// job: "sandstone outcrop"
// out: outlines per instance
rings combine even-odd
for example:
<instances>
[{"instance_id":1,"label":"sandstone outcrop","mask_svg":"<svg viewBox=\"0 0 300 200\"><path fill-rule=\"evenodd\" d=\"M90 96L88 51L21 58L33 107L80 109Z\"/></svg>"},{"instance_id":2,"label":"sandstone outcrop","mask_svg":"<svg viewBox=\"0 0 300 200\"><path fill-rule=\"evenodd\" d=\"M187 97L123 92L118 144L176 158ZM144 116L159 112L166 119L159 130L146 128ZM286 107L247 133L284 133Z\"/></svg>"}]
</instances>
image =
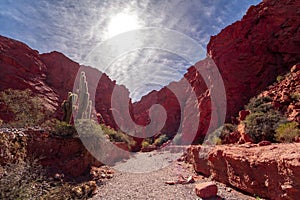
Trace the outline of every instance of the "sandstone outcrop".
<instances>
[{"instance_id":1,"label":"sandstone outcrop","mask_svg":"<svg viewBox=\"0 0 300 200\"><path fill-rule=\"evenodd\" d=\"M66 99L69 91L73 91L74 86L77 75L81 71L85 71L88 79L89 91L94 91L91 95L95 97L95 108L97 112L101 114L104 123L114 128L118 128L113 119L111 108L111 97L114 87L118 87L121 92L127 95L126 101L131 105L129 101L129 91L123 86L116 85L116 82L111 80L107 75L91 67L81 66L77 63L71 60L61 53L55 51L50 53L41 54L21 42L1 36L0 37L0 91L2 91L9 88L22 90L27 89L32 90L34 94L40 96L45 102L45 106L54 112L58 118L62 117L61 103ZM0 118L5 121L9 121L11 117L3 112L0 113ZM120 96L119 98L124 98L124 96Z\"/></svg>"},{"instance_id":2,"label":"sandstone outcrop","mask_svg":"<svg viewBox=\"0 0 300 200\"><path fill-rule=\"evenodd\" d=\"M268 89L264 91L259 95L265 97L270 97L272 100L272 104L275 109L279 110L287 117L289 121L293 121L300 122L300 68L300 64L299 64L292 66L290 73L288 74L284 77L278 77L282 79L283 80L279 80L279 82L267 88Z\"/></svg>"},{"instance_id":3,"label":"sandstone outcrop","mask_svg":"<svg viewBox=\"0 0 300 200\"><path fill-rule=\"evenodd\" d=\"M255 194L261 197L275 200L284 199L297 199L300 195L300 147L300 143L293 143L291 144L275 144L264 146L245 144L237 146L224 145L216 146L192 146L188 149L188 153L187 157L191 163L193 163L195 171L207 176L211 176L214 180L219 181L232 186L250 194Z\"/></svg>"},{"instance_id":4,"label":"sandstone outcrop","mask_svg":"<svg viewBox=\"0 0 300 200\"><path fill-rule=\"evenodd\" d=\"M256 97L258 98L268 98L270 103L274 109L282 113L284 117L286 117L287 121L300 123L300 64L296 64L291 68L290 72L285 75L281 75L277 77L277 81L273 85L269 86ZM222 142L224 144L243 143L250 142L254 142L249 135L245 133L245 125L243 122L246 118L251 112L247 110L242 110L239 112L239 116L236 120L235 123L237 126L235 131L229 134L229 136L225 138Z\"/></svg>"},{"instance_id":5,"label":"sandstone outcrop","mask_svg":"<svg viewBox=\"0 0 300 200\"><path fill-rule=\"evenodd\" d=\"M129 158L128 152L123 152L110 148L108 158L103 163L95 158L92 153L97 153L101 151L101 141L94 138L91 139L92 142L90 148L98 148L98 151L89 152L85 146L87 139L84 144L79 137L62 137L54 136L43 130L36 130L29 128L31 129L1 129L0 132L1 139L0 144L1 148L0 155L0 164L4 165L17 162L18 160L27 158L32 159L36 159L41 165L46 166L50 173L61 173L75 178L82 175L87 175L91 169L96 169L104 164L112 165L118 161ZM124 145L118 143L114 144L120 148L124 148Z\"/></svg>"},{"instance_id":6,"label":"sandstone outcrop","mask_svg":"<svg viewBox=\"0 0 300 200\"><path fill-rule=\"evenodd\" d=\"M10 88L22 90L29 89L33 91L35 95L41 96L44 101L45 105L48 109L53 111L57 108L58 104L58 94L54 92L52 88L48 86L45 82L47 66L39 59L39 55L37 51L33 50L26 45L20 42L4 37L0 37L0 91ZM1 112L0 117L1 119L5 120L10 117Z\"/></svg>"},{"instance_id":7,"label":"sandstone outcrop","mask_svg":"<svg viewBox=\"0 0 300 200\"><path fill-rule=\"evenodd\" d=\"M248 101L253 96L276 80L277 76L288 71L290 67L299 62L300 58L300 36L299 31L300 21L299 12L300 2L295 0L284 1L276 0L266 0L256 6L252 6L241 20L225 28L217 35L212 37L207 47L208 58L195 64L191 67L180 81L171 83L159 91L154 91L143 97L139 102L132 104L129 98L129 91L123 86L117 85L115 81L111 81L106 75L93 68L81 66L60 53L56 52L41 54L22 43L5 37L0 37L0 91L7 88L20 89L28 88L44 98L47 105L50 109L55 110L57 116L61 118L60 103L66 98L68 91L72 91L78 71L85 70L89 84L89 91L93 91L91 95L95 97L95 111L101 114L103 122L113 128L117 129L121 122L130 128L133 119L139 125L146 125L150 123L149 110L153 104L160 104L166 109L167 119L161 132L171 136L178 132L183 134L183 143L199 142L203 139L207 132L219 126L223 120L220 114L214 115L213 112L220 113L227 106L226 113L226 121L229 122ZM214 81L220 78L216 72L210 72L211 66L216 66L221 74L227 95L219 94L221 96L226 96L226 105L217 95L213 96L212 90L223 83ZM114 88L118 88L119 95L113 97L124 103L114 112L122 114L118 116L118 126L113 116L113 111L111 103ZM296 117L297 113L291 113L291 117ZM0 118L6 120L2 112ZM126 112L126 116L121 115Z\"/></svg>"},{"instance_id":8,"label":"sandstone outcrop","mask_svg":"<svg viewBox=\"0 0 300 200\"><path fill-rule=\"evenodd\" d=\"M145 113L152 103L159 103L163 105L173 118L169 117L164 130L167 132L172 130L181 120L182 124L178 132L182 132L188 136L189 133L194 132L195 124L199 125L195 141L199 138L201 139L206 134L208 125L211 120L216 120L211 124L218 126L218 119L211 119L212 110L218 110L224 106L218 102L211 102L211 94L201 75L199 70L215 64L218 68L223 79L226 91L227 105L227 110L226 121L229 122L248 101L252 97L275 81L277 76L288 72L292 66L300 61L300 36L299 32L300 22L300 14L299 12L300 2L295 0L286 1L272 0L266 0L256 6L250 7L246 15L239 21L225 28L217 35L212 37L207 47L208 56L212 59L200 62L189 68L183 79L178 82L170 83L176 88L181 88L185 93L185 97L177 99L182 108L178 109L178 105L166 102L173 98L172 94L165 88L157 92L153 92L142 98L140 102L134 104L135 117L142 124L146 124L149 119ZM196 114L192 110L193 107L197 107L201 113L199 123L189 120ZM192 91L182 87L184 79L191 83ZM193 101L190 97L195 94L198 102ZM298 114L294 112L291 117ZM212 77L212 81L216 77Z\"/></svg>"}]
</instances>

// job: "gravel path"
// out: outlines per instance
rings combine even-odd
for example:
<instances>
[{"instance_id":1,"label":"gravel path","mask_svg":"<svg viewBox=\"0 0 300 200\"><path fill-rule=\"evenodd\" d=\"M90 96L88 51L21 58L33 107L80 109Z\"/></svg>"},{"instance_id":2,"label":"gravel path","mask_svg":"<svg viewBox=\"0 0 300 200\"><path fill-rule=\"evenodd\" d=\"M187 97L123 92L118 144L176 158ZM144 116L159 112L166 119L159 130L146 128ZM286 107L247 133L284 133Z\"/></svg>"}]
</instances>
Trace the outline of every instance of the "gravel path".
<instances>
[{"instance_id":1,"label":"gravel path","mask_svg":"<svg viewBox=\"0 0 300 200\"><path fill-rule=\"evenodd\" d=\"M169 160L168 166L161 169L149 173L135 173L116 171L113 178L104 182L103 184L99 186L97 194L93 198L94 200L98 199L109 200L135 200L139 199L156 200L171 200L169 199L195 200L200 198L196 196L194 189L196 184L201 182L210 181L209 179L195 174L192 168L192 166L185 163L176 161L172 162ZM218 194L220 198L216 198L214 199L243 200L254 200L255 198L245 195L231 188L227 187L223 184L217 183L219 189ZM164 182L168 181L177 181L180 176L186 177L192 176L196 176L196 182L191 184L181 184L169 185ZM150 157L150 158L158 156L161 158L160 154L156 153L138 153L136 157L141 161ZM129 168L131 164L129 163L134 163L133 168L136 168L136 162L132 162L128 161L126 167ZM142 164L138 167L143 168ZM155 163L158 164L162 163Z\"/></svg>"}]
</instances>

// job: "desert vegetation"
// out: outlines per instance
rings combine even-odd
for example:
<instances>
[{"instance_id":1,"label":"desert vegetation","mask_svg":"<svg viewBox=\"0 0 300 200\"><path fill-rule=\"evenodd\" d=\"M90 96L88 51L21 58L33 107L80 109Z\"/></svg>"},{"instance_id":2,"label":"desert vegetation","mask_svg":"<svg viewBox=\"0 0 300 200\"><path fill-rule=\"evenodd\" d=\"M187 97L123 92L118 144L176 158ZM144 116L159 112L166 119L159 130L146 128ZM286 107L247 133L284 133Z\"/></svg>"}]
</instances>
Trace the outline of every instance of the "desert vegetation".
<instances>
[{"instance_id":1,"label":"desert vegetation","mask_svg":"<svg viewBox=\"0 0 300 200\"><path fill-rule=\"evenodd\" d=\"M295 139L296 138L300 136L300 131L298 127L299 126L297 122L286 122L288 123L280 124L278 127L275 131L277 133L273 136L275 136L275 140L278 142L285 142L290 143L288 142L293 142Z\"/></svg>"},{"instance_id":2,"label":"desert vegetation","mask_svg":"<svg viewBox=\"0 0 300 200\"><path fill-rule=\"evenodd\" d=\"M281 95L274 96L274 89L283 90L284 87L288 87L288 80L296 76L289 73L284 76L277 77L277 82L270 86L269 89L273 90L270 94L273 96L263 95L261 94L251 99L244 109L248 113L242 120L238 119L238 124L225 124L210 134L208 136L207 142L211 144L223 144L241 142L237 139L243 134L247 136L251 142L256 143L263 141L268 141L274 143L289 143L297 141L300 136L299 124L297 120L291 120L288 116L288 109L297 107L299 105L299 95L298 91L290 93L280 91L276 91Z\"/></svg>"},{"instance_id":3,"label":"desert vegetation","mask_svg":"<svg viewBox=\"0 0 300 200\"><path fill-rule=\"evenodd\" d=\"M42 158L34 157L29 157L27 153L27 138L20 132L9 132L5 133L1 133L0 138L0 199L14 200L17 199L56 199L85 199L93 194L84 192L80 198L78 198L74 190L83 183L70 179L66 182L63 174L53 174L53 172L40 164Z\"/></svg>"},{"instance_id":4,"label":"desert vegetation","mask_svg":"<svg viewBox=\"0 0 300 200\"><path fill-rule=\"evenodd\" d=\"M173 138L171 138L165 134L159 134L153 137L145 138L142 142L141 147L142 145L142 151L145 151L157 149L159 148L165 143L172 139Z\"/></svg>"},{"instance_id":5,"label":"desert vegetation","mask_svg":"<svg viewBox=\"0 0 300 200\"><path fill-rule=\"evenodd\" d=\"M249 104L245 108L251 112L242 123L245 125L245 133L251 137L255 143L265 140L272 142L276 142L275 137L276 129L282 124L286 123L287 121L286 117L281 114L280 111L274 109L272 105L271 99L267 97L258 97L250 100Z\"/></svg>"},{"instance_id":6,"label":"desert vegetation","mask_svg":"<svg viewBox=\"0 0 300 200\"><path fill-rule=\"evenodd\" d=\"M13 200L16 199L52 199L74 199L72 193L72 188L75 186L70 183L64 182L58 177L51 177L47 176L46 170L39 164L37 160L24 160L14 163L10 163L0 168L1 172L0 183L0 198L3 199Z\"/></svg>"},{"instance_id":7,"label":"desert vegetation","mask_svg":"<svg viewBox=\"0 0 300 200\"><path fill-rule=\"evenodd\" d=\"M236 134L239 134L239 127L242 127L242 132L251 138L254 143L258 143L262 141L268 141L276 143L288 143L296 141L300 134L299 126L298 122L294 121L290 121L279 109L275 109L272 98L268 96L256 96L258 97L253 97L245 107L245 110L249 112L249 114L243 120L239 122L239 126L233 124L227 123L220 127L208 136L209 143L216 144L226 144L231 138L236 137ZM295 101L299 101L297 94L291 94L292 100Z\"/></svg>"},{"instance_id":8,"label":"desert vegetation","mask_svg":"<svg viewBox=\"0 0 300 200\"><path fill-rule=\"evenodd\" d=\"M7 90L0 92L0 104L1 102L0 108L2 113L7 116L8 120L6 121L1 120L2 122L0 125L10 127L30 127L40 125L48 118L53 114L45 107L42 98L36 95L34 95L32 91L28 89L24 90L19 90L7 89Z\"/></svg>"},{"instance_id":9,"label":"desert vegetation","mask_svg":"<svg viewBox=\"0 0 300 200\"><path fill-rule=\"evenodd\" d=\"M207 142L210 144L214 144L219 145L224 144L225 141L228 141L231 136L230 134L235 131L236 127L235 125L229 123L225 123L225 124L217 129L212 133L208 135Z\"/></svg>"},{"instance_id":10,"label":"desert vegetation","mask_svg":"<svg viewBox=\"0 0 300 200\"><path fill-rule=\"evenodd\" d=\"M87 199L93 195L96 188L95 182L82 183L70 177L65 179L63 174L53 174L53 170L39 164L42 158L28 156L27 147L28 143L27 141L28 137L23 134L21 130L34 129L39 129L45 131L49 136L63 140L67 138L87 137L126 143L129 149L135 145L135 141L130 137L120 131L115 130L103 124L99 124L96 120L91 119L92 106L87 87L87 83L84 72L81 75L81 83L78 91L79 95L69 92L68 99L63 102L62 107L64 114L61 120L54 118L52 113L44 106L42 98L33 94L32 90L16 90L10 89L0 92L1 112L5 113L6 120L0 120L0 126L7 131L0 134L0 199L6 199L10 200L19 199ZM75 120L73 114L77 114ZM98 140L88 140L92 142Z\"/></svg>"}]
</instances>

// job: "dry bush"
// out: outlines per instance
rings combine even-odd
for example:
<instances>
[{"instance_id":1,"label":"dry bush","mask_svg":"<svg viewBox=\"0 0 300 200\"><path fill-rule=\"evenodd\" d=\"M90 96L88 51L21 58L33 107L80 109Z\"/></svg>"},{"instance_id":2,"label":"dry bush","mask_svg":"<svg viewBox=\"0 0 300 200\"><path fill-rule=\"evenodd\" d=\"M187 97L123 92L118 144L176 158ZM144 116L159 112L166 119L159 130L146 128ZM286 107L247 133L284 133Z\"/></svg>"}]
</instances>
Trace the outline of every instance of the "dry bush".
<instances>
[{"instance_id":1,"label":"dry bush","mask_svg":"<svg viewBox=\"0 0 300 200\"><path fill-rule=\"evenodd\" d=\"M33 95L32 91L28 89L24 90L19 90L7 89L7 90L0 92L0 101L2 105L2 112L11 116L13 116L13 120L9 121L4 125L11 127L27 127L36 126L41 124L45 121L47 117L51 115L52 113L46 109L43 102L41 98Z\"/></svg>"},{"instance_id":2,"label":"dry bush","mask_svg":"<svg viewBox=\"0 0 300 200\"><path fill-rule=\"evenodd\" d=\"M299 136L300 136L300 131L298 127L298 123L296 122L291 122L287 123L279 125L275 132L276 132L275 136L275 140L278 142L282 142L289 143L295 141L295 138Z\"/></svg>"},{"instance_id":3,"label":"dry bush","mask_svg":"<svg viewBox=\"0 0 300 200\"><path fill-rule=\"evenodd\" d=\"M120 131L117 131L103 124L100 125L103 132L103 134L108 136L110 141L113 142L125 142L128 146L129 148L135 145L135 142L132 137L131 137L124 133Z\"/></svg>"},{"instance_id":4,"label":"dry bush","mask_svg":"<svg viewBox=\"0 0 300 200\"><path fill-rule=\"evenodd\" d=\"M24 160L26 156L26 147L27 143L26 141L26 137L23 137L22 135L10 133L2 133L1 131L0 136L0 164L13 163L17 162L21 160Z\"/></svg>"},{"instance_id":5,"label":"dry bush","mask_svg":"<svg viewBox=\"0 0 300 200\"><path fill-rule=\"evenodd\" d=\"M42 166L38 164L37 160L28 160L26 161L21 161L17 163L5 165L2 169L2 175L0 175L0 199L12 200L23 199L21 200L42 199L71 199L71 185L63 183L59 181L55 181L52 179L46 176L46 173Z\"/></svg>"},{"instance_id":6,"label":"dry bush","mask_svg":"<svg viewBox=\"0 0 300 200\"><path fill-rule=\"evenodd\" d=\"M155 138L154 145L156 146L160 146L166 142L170 139L166 134L162 134L164 135L160 135L156 140Z\"/></svg>"}]
</instances>

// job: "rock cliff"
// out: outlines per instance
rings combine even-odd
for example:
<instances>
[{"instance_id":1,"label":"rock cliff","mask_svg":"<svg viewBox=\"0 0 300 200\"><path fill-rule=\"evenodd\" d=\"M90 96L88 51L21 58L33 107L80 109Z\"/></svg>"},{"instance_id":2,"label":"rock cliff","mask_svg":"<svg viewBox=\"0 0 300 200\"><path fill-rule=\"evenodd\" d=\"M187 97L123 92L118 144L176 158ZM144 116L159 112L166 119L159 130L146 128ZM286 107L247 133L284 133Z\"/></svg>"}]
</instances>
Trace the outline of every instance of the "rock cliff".
<instances>
[{"instance_id":1,"label":"rock cliff","mask_svg":"<svg viewBox=\"0 0 300 200\"><path fill-rule=\"evenodd\" d=\"M138 124L145 125L150 124L149 109L154 104L160 104L165 108L167 115L166 123L161 131L171 136L178 132L182 132L186 143L202 140L206 134L209 123L214 128L218 127L222 121L222 116L212 115L213 111L220 112L226 107L217 95L212 102L212 88L217 87L213 80L218 78L215 72L210 72L211 66L217 66L225 85L227 103L226 120L230 121L250 98L274 82L277 76L286 72L295 64L300 61L300 14L299 10L300 2L296 0L283 1L275 0L266 0L256 6L252 6L241 20L227 27L217 35L212 37L207 48L208 58L191 66L180 81L171 83L159 91L154 91L145 96L138 102L132 104L129 98L129 91L123 86L119 86L106 75L92 68L81 66L60 53L56 52L41 54L22 43L5 37L0 37L0 91L7 88L20 89L30 88L38 95L43 97L47 106L51 109L56 111L57 116L61 116L60 105L62 100L66 98L68 92L73 90L74 81L78 72L82 70L86 71L92 97L95 96L95 108L97 112L101 113L104 123L112 127L118 128L112 114L111 103L113 90L116 86L121 95L116 97L130 106L119 107L117 111L123 113L122 109L128 109L129 116ZM212 85L207 85L207 81L212 81ZM2 113L0 118L6 120Z\"/></svg>"},{"instance_id":2,"label":"rock cliff","mask_svg":"<svg viewBox=\"0 0 300 200\"><path fill-rule=\"evenodd\" d=\"M149 120L145 112L153 102L163 104L170 116L176 116L173 118L169 117L166 124L165 132L173 131L178 123L178 117L181 117L182 123L182 130L183 134L189 134L198 122L190 121L190 119L195 113L190 109L196 105L201 113L196 139L201 138L206 134L207 127L211 119L212 109L219 109L224 106L211 101L211 94L202 78L199 74L199 70L215 64L218 68L223 79L226 91L227 107L226 121L230 122L231 118L246 104L251 97L257 94L275 81L277 76L287 72L292 66L300 61L300 2L295 0L286 1L272 0L266 0L256 6L250 7L246 15L240 20L222 30L218 35L212 37L207 47L208 57L214 61L213 63L202 61L197 63L189 69L182 80L171 84L180 89L183 79L187 79L192 87L192 91L187 91L184 98L179 100L180 104L184 106L181 109L167 102L172 98L172 93L168 93L165 88L157 92L153 92L142 98L140 102L134 104L135 117L141 124L145 124ZM191 101L190 97L195 94L199 102ZM213 125L218 127L218 121L214 121Z\"/></svg>"}]
</instances>

